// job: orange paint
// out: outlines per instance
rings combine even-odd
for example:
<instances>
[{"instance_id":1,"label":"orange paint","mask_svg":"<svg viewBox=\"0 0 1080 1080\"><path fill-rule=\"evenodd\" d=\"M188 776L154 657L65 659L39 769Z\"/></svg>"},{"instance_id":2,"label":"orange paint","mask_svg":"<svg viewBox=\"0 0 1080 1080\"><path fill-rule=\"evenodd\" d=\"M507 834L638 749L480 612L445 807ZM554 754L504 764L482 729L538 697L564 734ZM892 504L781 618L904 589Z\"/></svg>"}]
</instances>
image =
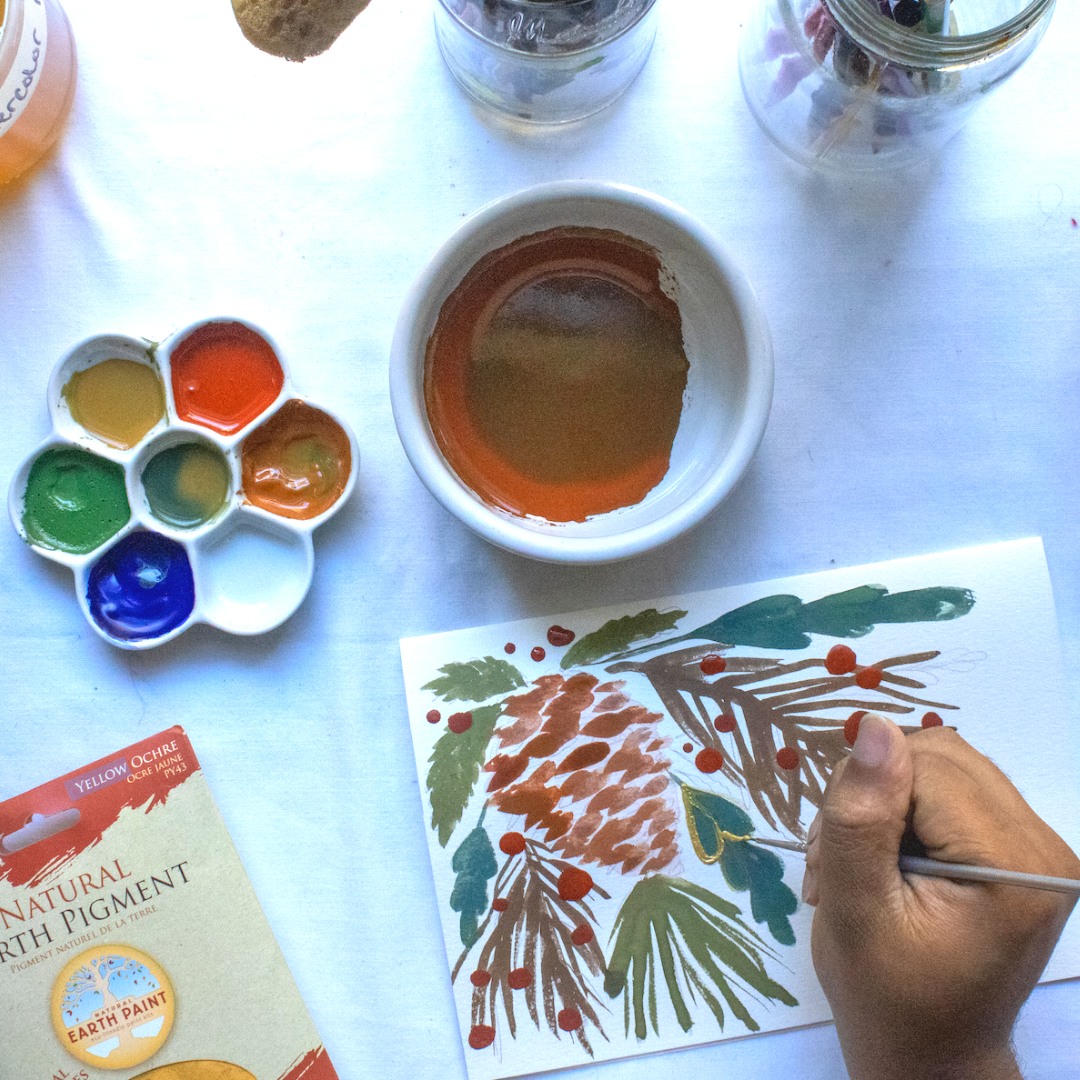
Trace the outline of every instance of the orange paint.
<instances>
[{"instance_id":1,"label":"orange paint","mask_svg":"<svg viewBox=\"0 0 1080 1080\"><path fill-rule=\"evenodd\" d=\"M344 429L328 414L298 399L288 401L269 419L244 440L241 452L242 489L248 502L283 517L307 520L326 512L343 495L352 467L350 440Z\"/></svg>"},{"instance_id":2,"label":"orange paint","mask_svg":"<svg viewBox=\"0 0 1080 1080\"><path fill-rule=\"evenodd\" d=\"M482 500L511 513L559 522L578 521L640 502L667 474L689 368L683 347L679 306L662 288L662 267L657 253L647 245L613 230L566 226L523 237L481 258L443 304L425 356L425 401L434 436L450 467Z\"/></svg>"},{"instance_id":3,"label":"orange paint","mask_svg":"<svg viewBox=\"0 0 1080 1080\"><path fill-rule=\"evenodd\" d=\"M174 346L171 355L172 388L178 417L228 435L234 434L250 423L276 400L284 384L284 374L280 361L269 343L255 331L240 322L211 322L198 327Z\"/></svg>"}]
</instances>

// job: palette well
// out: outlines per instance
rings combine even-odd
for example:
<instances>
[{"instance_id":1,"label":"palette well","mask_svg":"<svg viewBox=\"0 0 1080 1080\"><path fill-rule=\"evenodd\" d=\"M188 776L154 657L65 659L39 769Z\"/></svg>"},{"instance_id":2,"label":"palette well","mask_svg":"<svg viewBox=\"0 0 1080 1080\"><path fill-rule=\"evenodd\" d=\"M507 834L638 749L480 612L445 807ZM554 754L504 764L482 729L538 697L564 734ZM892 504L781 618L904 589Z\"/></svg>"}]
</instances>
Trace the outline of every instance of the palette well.
<instances>
[{"instance_id":1,"label":"palette well","mask_svg":"<svg viewBox=\"0 0 1080 1080\"><path fill-rule=\"evenodd\" d=\"M144 649L169 641L197 621L234 634L267 632L290 616L306 596L314 571L313 530L338 510L353 490L359 458L355 437L344 420L295 392L282 351L264 331L244 319L213 318L182 328L160 344L116 334L99 335L76 346L55 366L47 392L53 432L21 465L9 488L9 515L18 534L42 556L72 568L79 604L94 631L119 648Z\"/></svg>"}]
</instances>

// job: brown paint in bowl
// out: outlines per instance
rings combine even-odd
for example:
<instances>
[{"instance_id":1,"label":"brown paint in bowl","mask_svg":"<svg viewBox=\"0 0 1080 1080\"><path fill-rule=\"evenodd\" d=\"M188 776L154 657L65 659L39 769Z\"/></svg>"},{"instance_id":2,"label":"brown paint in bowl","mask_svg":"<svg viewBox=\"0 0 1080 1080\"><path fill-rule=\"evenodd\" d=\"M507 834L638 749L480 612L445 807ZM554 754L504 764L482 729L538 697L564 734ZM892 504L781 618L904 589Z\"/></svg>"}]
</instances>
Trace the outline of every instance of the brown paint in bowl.
<instances>
[{"instance_id":1,"label":"brown paint in bowl","mask_svg":"<svg viewBox=\"0 0 1080 1080\"><path fill-rule=\"evenodd\" d=\"M689 364L683 346L680 307L665 290L665 273L655 249L618 231L567 225L522 237L480 258L443 304L426 350L424 388L427 416L440 450L455 473L481 500L518 516L532 516L555 522L579 521L639 502L665 477L680 420Z\"/></svg>"}]
</instances>

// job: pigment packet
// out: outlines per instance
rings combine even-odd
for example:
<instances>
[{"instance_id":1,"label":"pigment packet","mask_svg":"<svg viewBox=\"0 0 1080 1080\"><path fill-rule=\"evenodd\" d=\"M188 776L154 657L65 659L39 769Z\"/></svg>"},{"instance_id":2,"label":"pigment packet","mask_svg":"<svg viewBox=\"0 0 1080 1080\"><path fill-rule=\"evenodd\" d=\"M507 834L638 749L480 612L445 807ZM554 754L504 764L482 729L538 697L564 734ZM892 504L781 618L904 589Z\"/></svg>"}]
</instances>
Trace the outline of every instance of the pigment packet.
<instances>
[{"instance_id":1,"label":"pigment packet","mask_svg":"<svg viewBox=\"0 0 1080 1080\"><path fill-rule=\"evenodd\" d=\"M0 804L0 1016L5 1064L24 1080L94 1080L105 1076L146 1080L338 1080L266 920L183 728L175 727Z\"/></svg>"}]
</instances>

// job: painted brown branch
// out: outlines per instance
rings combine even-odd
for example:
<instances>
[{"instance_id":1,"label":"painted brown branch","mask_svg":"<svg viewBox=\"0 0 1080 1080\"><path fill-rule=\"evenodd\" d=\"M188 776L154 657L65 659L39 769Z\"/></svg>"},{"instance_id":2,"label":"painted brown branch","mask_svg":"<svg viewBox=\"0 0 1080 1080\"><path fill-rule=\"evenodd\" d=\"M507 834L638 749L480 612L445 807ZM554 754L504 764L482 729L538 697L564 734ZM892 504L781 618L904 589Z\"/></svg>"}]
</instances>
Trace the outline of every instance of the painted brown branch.
<instances>
[{"instance_id":1,"label":"painted brown branch","mask_svg":"<svg viewBox=\"0 0 1080 1080\"><path fill-rule=\"evenodd\" d=\"M805 835L800 819L803 799L819 808L828 776L849 749L842 730L847 717L835 715L839 710L878 710L900 716L912 713L915 708L955 709L952 705L919 697L899 689L923 690L925 684L889 669L926 662L939 655L936 650L891 657L871 665L881 671L881 681L873 690L858 687L857 673L790 678L798 673L825 666L824 657L810 657L791 662L725 656L725 674L717 677L703 675L700 661L716 648L696 646L640 661L623 661L606 669L612 673L634 670L646 675L668 713L683 733L704 747L714 747L725 756L720 776L747 790L756 807L772 827L781 826L799 839ZM710 719L710 702L721 712L732 713L740 723L722 740ZM798 768L784 769L777 762L777 751L786 747L798 751Z\"/></svg>"},{"instance_id":2,"label":"painted brown branch","mask_svg":"<svg viewBox=\"0 0 1080 1080\"><path fill-rule=\"evenodd\" d=\"M577 1039L591 1056L592 1049L582 1025L569 1033L558 1028L559 1008L574 1008L606 1038L594 1002L602 1002L590 985L589 975L602 976L605 970L603 952L595 936L583 944L575 944L572 935L577 926L596 926L596 918L585 901L565 901L558 893L559 874L572 864L550 858L546 846L529 840L522 856L510 856L496 877L494 896L507 904L501 912L490 911L480 927L481 948L477 956L475 970L485 972L490 980L474 988L471 1009L473 1025L483 1024L490 1015L492 1024L500 1002L511 1038L516 1036L515 994L523 995L527 1013L537 1027L541 1028L541 1006L545 1024L558 1037L568 1034ZM511 973L527 969L531 976L523 985L511 986ZM464 950L451 973L456 978L470 950ZM596 885L592 891L606 899L610 896Z\"/></svg>"}]
</instances>

